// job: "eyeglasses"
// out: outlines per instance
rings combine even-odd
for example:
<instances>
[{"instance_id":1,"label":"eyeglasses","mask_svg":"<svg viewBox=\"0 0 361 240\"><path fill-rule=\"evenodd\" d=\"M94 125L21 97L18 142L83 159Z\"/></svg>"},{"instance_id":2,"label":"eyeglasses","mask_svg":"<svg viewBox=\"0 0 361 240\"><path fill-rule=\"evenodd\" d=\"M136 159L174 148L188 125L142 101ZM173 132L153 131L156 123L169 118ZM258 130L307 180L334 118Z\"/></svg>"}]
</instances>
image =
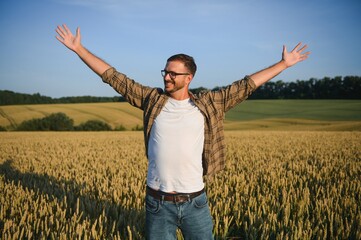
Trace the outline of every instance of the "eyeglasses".
<instances>
[{"instance_id":1,"label":"eyeglasses","mask_svg":"<svg viewBox=\"0 0 361 240\"><path fill-rule=\"evenodd\" d=\"M164 78L168 73L169 75L172 80L174 79L179 75L190 75L190 73L177 73L172 71L162 70L161 69L161 74Z\"/></svg>"}]
</instances>

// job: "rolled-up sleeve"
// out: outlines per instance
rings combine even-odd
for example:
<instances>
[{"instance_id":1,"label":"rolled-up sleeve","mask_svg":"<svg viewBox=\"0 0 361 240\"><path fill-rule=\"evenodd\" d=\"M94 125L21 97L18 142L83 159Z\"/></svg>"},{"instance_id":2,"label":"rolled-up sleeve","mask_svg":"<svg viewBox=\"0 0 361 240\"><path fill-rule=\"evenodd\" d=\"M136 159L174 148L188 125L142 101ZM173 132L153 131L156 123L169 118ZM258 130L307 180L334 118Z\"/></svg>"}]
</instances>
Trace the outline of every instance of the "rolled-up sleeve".
<instances>
[{"instance_id":1,"label":"rolled-up sleeve","mask_svg":"<svg viewBox=\"0 0 361 240\"><path fill-rule=\"evenodd\" d=\"M215 103L219 105L217 108L221 109L225 112L234 107L234 106L247 99L249 95L250 95L256 90L256 86L255 82L248 76L245 76L243 79L236 81L224 88L220 90L211 92L212 100Z\"/></svg>"},{"instance_id":2,"label":"rolled-up sleeve","mask_svg":"<svg viewBox=\"0 0 361 240\"><path fill-rule=\"evenodd\" d=\"M254 89L255 91L257 87L255 83L251 77L247 75L247 76L244 77L244 78L248 83L250 87L250 88L252 91L253 93Z\"/></svg>"},{"instance_id":3,"label":"rolled-up sleeve","mask_svg":"<svg viewBox=\"0 0 361 240\"><path fill-rule=\"evenodd\" d=\"M101 75L101 77L104 83L109 83L110 81L110 75L111 77L114 72L115 72L115 68L112 67L108 69Z\"/></svg>"},{"instance_id":4,"label":"rolled-up sleeve","mask_svg":"<svg viewBox=\"0 0 361 240\"><path fill-rule=\"evenodd\" d=\"M143 109L143 102L146 97L150 92L152 88L144 86L129 78L124 74L117 71L113 67L108 69L103 73L101 77L104 83L108 84L116 91L120 94L132 105L139 108Z\"/></svg>"}]
</instances>

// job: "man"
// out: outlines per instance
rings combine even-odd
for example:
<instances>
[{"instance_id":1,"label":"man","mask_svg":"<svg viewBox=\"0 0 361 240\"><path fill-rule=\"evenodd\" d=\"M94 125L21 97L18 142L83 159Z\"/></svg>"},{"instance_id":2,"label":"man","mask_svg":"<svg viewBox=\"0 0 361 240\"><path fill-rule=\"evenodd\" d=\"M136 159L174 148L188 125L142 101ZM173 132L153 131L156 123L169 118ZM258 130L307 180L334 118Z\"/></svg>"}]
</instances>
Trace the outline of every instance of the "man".
<instances>
[{"instance_id":1,"label":"man","mask_svg":"<svg viewBox=\"0 0 361 240\"><path fill-rule=\"evenodd\" d=\"M225 164L226 149L224 140L223 119L226 111L247 98L255 89L271 79L287 68L307 58L310 52L302 53L308 46L299 44L289 53L284 45L281 60L270 67L253 74L233 83L222 90L205 92L195 95L189 92L189 86L195 75L197 68L193 58L184 54L177 54L168 59L165 68L161 72L164 82L164 91L157 88L146 87L118 72L103 60L94 55L82 46L79 27L74 36L66 25L56 27L57 39L81 58L83 62L124 97L130 104L143 110L144 134L146 153L149 161L148 166L146 204L146 235L148 239L176 239L176 228L180 229L185 239L213 239L212 232L213 224L204 187L203 176L212 176L217 172L223 169Z\"/></svg>"}]
</instances>

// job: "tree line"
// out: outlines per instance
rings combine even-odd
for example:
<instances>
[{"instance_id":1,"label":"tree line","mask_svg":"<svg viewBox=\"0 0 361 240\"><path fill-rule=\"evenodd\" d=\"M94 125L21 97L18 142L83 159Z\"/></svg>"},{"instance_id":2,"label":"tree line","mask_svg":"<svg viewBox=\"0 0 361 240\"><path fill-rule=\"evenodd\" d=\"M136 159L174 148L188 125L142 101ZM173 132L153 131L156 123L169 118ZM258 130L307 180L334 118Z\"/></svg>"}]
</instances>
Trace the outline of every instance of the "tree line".
<instances>
[{"instance_id":1,"label":"tree line","mask_svg":"<svg viewBox=\"0 0 361 240\"><path fill-rule=\"evenodd\" d=\"M361 77L357 76L338 77L340 76L332 78L326 77L319 79L312 78L308 80L298 80L294 82L285 82L281 80L268 82L260 87L251 95L249 99L361 99ZM207 90L201 87L192 91L196 93L205 90ZM217 87L211 90L217 90L223 87Z\"/></svg>"},{"instance_id":2,"label":"tree line","mask_svg":"<svg viewBox=\"0 0 361 240\"><path fill-rule=\"evenodd\" d=\"M298 80L294 82L285 82L281 80L268 82L255 91L250 97L250 99L361 99L361 77L357 76L348 76L344 77L338 76L333 78L325 77L321 79L312 78L308 80ZM121 102L125 101L122 96L106 97L83 96L73 97L52 98L47 96L40 95L39 93L31 94L16 93L8 90L0 90L0 105L38 104L71 103L84 103L107 102ZM207 89L203 87L190 89L191 92L196 93ZM216 87L211 90L217 90L223 87Z\"/></svg>"},{"instance_id":3,"label":"tree line","mask_svg":"<svg viewBox=\"0 0 361 240\"><path fill-rule=\"evenodd\" d=\"M31 94L17 93L12 91L6 90L0 90L0 105L12 105L35 104L43 104L78 103L87 103L110 102L122 102L126 100L121 96L107 97L85 96L77 96L69 97L53 98L46 96L40 95L39 93Z\"/></svg>"},{"instance_id":4,"label":"tree line","mask_svg":"<svg viewBox=\"0 0 361 240\"><path fill-rule=\"evenodd\" d=\"M361 77L355 76L348 76L344 77L338 77L332 78L326 77L320 80L312 78L307 81L302 81L298 80L295 82L286 82L280 81L272 82L274 81L269 82L262 86L256 91L251 95L250 99L361 99Z\"/></svg>"}]
</instances>

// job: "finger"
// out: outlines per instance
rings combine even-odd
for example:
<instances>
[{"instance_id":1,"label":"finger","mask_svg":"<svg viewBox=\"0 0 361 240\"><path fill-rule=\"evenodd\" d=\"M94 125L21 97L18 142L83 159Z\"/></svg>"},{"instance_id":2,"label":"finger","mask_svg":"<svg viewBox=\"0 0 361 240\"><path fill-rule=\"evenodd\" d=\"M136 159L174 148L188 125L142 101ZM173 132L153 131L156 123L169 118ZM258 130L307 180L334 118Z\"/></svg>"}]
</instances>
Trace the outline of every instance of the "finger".
<instances>
[{"instance_id":1,"label":"finger","mask_svg":"<svg viewBox=\"0 0 361 240\"><path fill-rule=\"evenodd\" d=\"M298 47L303 43L299 42L296 46L292 51L292 52L297 51Z\"/></svg>"},{"instance_id":2,"label":"finger","mask_svg":"<svg viewBox=\"0 0 361 240\"><path fill-rule=\"evenodd\" d=\"M286 45L283 45L282 58L282 59L286 59L285 58L288 53L287 54L287 49Z\"/></svg>"},{"instance_id":3,"label":"finger","mask_svg":"<svg viewBox=\"0 0 361 240\"><path fill-rule=\"evenodd\" d=\"M56 39L62 43L64 43L64 39L58 36L56 36Z\"/></svg>"},{"instance_id":4,"label":"finger","mask_svg":"<svg viewBox=\"0 0 361 240\"><path fill-rule=\"evenodd\" d=\"M307 59L311 52L307 52L303 54L302 57L303 59Z\"/></svg>"},{"instance_id":5,"label":"finger","mask_svg":"<svg viewBox=\"0 0 361 240\"><path fill-rule=\"evenodd\" d=\"M66 33L68 33L68 34L72 32L70 30L65 23L64 25L63 23L64 30L65 28Z\"/></svg>"},{"instance_id":6,"label":"finger","mask_svg":"<svg viewBox=\"0 0 361 240\"><path fill-rule=\"evenodd\" d=\"M307 59L308 57L308 55L302 55L300 59L302 61Z\"/></svg>"},{"instance_id":7,"label":"finger","mask_svg":"<svg viewBox=\"0 0 361 240\"><path fill-rule=\"evenodd\" d=\"M59 25L56 30L57 34L58 33L63 39L65 35L61 27Z\"/></svg>"},{"instance_id":8,"label":"finger","mask_svg":"<svg viewBox=\"0 0 361 240\"><path fill-rule=\"evenodd\" d=\"M80 29L81 28L77 27L76 34L77 38L79 36L80 38Z\"/></svg>"},{"instance_id":9,"label":"finger","mask_svg":"<svg viewBox=\"0 0 361 240\"><path fill-rule=\"evenodd\" d=\"M311 52L309 51L301 55L301 59L303 60L307 59Z\"/></svg>"},{"instance_id":10,"label":"finger","mask_svg":"<svg viewBox=\"0 0 361 240\"><path fill-rule=\"evenodd\" d=\"M302 52L309 46L305 45L300 49L299 48L298 52Z\"/></svg>"}]
</instances>

